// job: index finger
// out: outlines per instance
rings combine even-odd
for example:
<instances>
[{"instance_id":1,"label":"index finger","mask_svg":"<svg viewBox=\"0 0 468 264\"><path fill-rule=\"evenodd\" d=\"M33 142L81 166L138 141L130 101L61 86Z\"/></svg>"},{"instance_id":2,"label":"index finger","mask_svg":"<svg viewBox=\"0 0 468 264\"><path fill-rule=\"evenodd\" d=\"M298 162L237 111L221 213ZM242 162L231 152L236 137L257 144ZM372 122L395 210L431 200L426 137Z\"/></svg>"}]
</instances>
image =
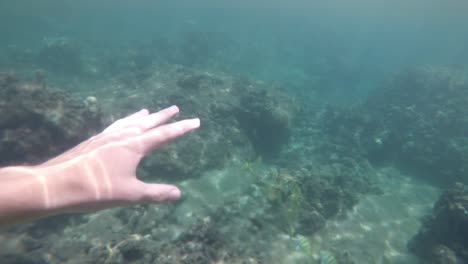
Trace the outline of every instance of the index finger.
<instances>
[{"instance_id":1,"label":"index finger","mask_svg":"<svg viewBox=\"0 0 468 264\"><path fill-rule=\"evenodd\" d=\"M148 153L164 144L168 143L173 140L187 133L196 129L200 127L200 121L197 117L193 119L188 119L164 125L148 131L135 138L141 144L143 153Z\"/></svg>"}]
</instances>

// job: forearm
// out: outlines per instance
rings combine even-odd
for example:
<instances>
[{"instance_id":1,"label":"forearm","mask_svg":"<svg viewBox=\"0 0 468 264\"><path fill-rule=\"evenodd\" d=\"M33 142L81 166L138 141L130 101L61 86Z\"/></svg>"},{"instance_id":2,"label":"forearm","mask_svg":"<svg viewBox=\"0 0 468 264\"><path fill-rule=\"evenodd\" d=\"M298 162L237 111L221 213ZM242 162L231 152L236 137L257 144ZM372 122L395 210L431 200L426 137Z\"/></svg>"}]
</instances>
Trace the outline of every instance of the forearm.
<instances>
[{"instance_id":1,"label":"forearm","mask_svg":"<svg viewBox=\"0 0 468 264\"><path fill-rule=\"evenodd\" d=\"M156 203L180 199L180 190L173 185L141 182L136 176L136 170L139 163L146 154L175 139L199 127L200 119L183 120L169 124L165 124L180 111L175 105L155 113L151 114L145 109L117 121L112 124L101 133L41 165L32 167L20 166L0 169L0 227L42 217L64 212L93 211L118 206L124 206L144 202L151 202Z\"/></svg>"},{"instance_id":2,"label":"forearm","mask_svg":"<svg viewBox=\"0 0 468 264\"><path fill-rule=\"evenodd\" d=\"M37 167L8 167L0 169L0 227L35 219L67 211L75 205L87 199L85 186L81 186L79 182L74 179L73 175L62 175L51 170L42 169Z\"/></svg>"}]
</instances>

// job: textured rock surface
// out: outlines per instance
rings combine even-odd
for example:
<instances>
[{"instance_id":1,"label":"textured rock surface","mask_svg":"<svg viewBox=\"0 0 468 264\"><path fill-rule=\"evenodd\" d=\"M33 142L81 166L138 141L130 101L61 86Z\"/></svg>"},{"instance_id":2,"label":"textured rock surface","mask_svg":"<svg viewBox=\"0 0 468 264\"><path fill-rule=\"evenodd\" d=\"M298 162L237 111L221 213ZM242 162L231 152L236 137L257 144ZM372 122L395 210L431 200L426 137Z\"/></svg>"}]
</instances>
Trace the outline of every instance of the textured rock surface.
<instances>
[{"instance_id":1,"label":"textured rock surface","mask_svg":"<svg viewBox=\"0 0 468 264\"><path fill-rule=\"evenodd\" d=\"M0 75L0 166L22 163L35 163L43 161L66 150L92 135L102 128L100 110L94 105L86 105L61 90L49 88L39 79L33 82L21 82L14 74L4 73Z\"/></svg>"},{"instance_id":2,"label":"textured rock surface","mask_svg":"<svg viewBox=\"0 0 468 264\"><path fill-rule=\"evenodd\" d=\"M277 244L280 235L312 235L324 226L328 218L342 216L356 204L362 194L377 192L370 179L372 168L360 153L349 152L346 145L337 145L337 135L323 132L322 112L315 109L298 109L294 101L269 85L241 78L193 70L173 65L162 65L147 78L139 81L116 79L91 94L96 97L86 99L84 105L88 112L95 108L98 101L106 124L144 107L154 111L173 104L180 106L181 112L175 120L198 116L202 121L202 127L197 131L181 138L150 155L143 161L137 176L147 181L175 182L183 188L185 200L167 207L142 206L103 212L92 216L52 218L18 227L8 233L13 237L20 233L25 234L18 240L22 247L0 253L12 256L35 256L41 252L50 253L39 258L47 263L74 263L72 259L79 259L86 263L152 263L211 263L215 262L240 263L270 263L285 250L284 245ZM88 90L79 96L84 98L90 95ZM298 113L307 118L297 119ZM122 78L135 78L125 74ZM275 245L281 250L272 250ZM132 87L126 83L138 84Z\"/></svg>"},{"instance_id":3,"label":"textured rock surface","mask_svg":"<svg viewBox=\"0 0 468 264\"><path fill-rule=\"evenodd\" d=\"M466 105L468 98L468 75L463 70L440 67L421 67L398 74L391 80L371 94L365 103L350 108L342 109L330 108L323 116L328 133L335 135L335 142L347 148L349 152L360 153L370 160L377 164L384 163L395 163L404 168L417 173L428 179L445 184L451 184L457 181L466 182L466 178L461 177L468 172L468 164L464 158L468 153L468 142L466 138L468 109Z\"/></svg>"},{"instance_id":4,"label":"textured rock surface","mask_svg":"<svg viewBox=\"0 0 468 264\"><path fill-rule=\"evenodd\" d=\"M461 263L456 261L456 255L462 263L468 262L468 186L457 182L454 187L446 191L439 199L434 206L432 214L425 217L422 222L422 226L418 234L413 237L409 244L410 250L424 259L435 260L435 263Z\"/></svg>"}]
</instances>

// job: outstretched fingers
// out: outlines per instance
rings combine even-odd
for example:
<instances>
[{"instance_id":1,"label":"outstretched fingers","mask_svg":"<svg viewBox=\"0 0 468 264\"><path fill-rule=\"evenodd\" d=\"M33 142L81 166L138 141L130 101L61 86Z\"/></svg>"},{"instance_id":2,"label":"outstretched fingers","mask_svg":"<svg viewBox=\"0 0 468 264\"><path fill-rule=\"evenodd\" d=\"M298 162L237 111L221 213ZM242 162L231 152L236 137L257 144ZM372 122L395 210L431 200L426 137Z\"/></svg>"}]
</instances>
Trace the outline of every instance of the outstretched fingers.
<instances>
[{"instance_id":1,"label":"outstretched fingers","mask_svg":"<svg viewBox=\"0 0 468 264\"><path fill-rule=\"evenodd\" d=\"M148 153L162 145L167 143L187 133L196 129L200 126L200 121L197 117L193 119L188 119L157 127L146 132L136 137L135 139L141 147L143 153Z\"/></svg>"},{"instance_id":2,"label":"outstretched fingers","mask_svg":"<svg viewBox=\"0 0 468 264\"><path fill-rule=\"evenodd\" d=\"M155 113L149 115L141 119L140 122L139 126L145 131L152 128L156 127L165 123L175 116L179 112L179 108L176 105L169 107Z\"/></svg>"},{"instance_id":3,"label":"outstretched fingers","mask_svg":"<svg viewBox=\"0 0 468 264\"><path fill-rule=\"evenodd\" d=\"M166 108L155 113L149 114L148 110L143 109L127 117L118 120L108 127L102 132L115 132L124 130L130 128L135 128L143 132L147 130L158 126L163 124L175 116L179 112L179 108L176 105Z\"/></svg>"},{"instance_id":4,"label":"outstretched fingers","mask_svg":"<svg viewBox=\"0 0 468 264\"><path fill-rule=\"evenodd\" d=\"M120 119L116 121L106 128L103 132L105 133L118 131L124 128L134 124L143 117L147 116L150 113L147 109L143 109L139 111L126 117Z\"/></svg>"}]
</instances>

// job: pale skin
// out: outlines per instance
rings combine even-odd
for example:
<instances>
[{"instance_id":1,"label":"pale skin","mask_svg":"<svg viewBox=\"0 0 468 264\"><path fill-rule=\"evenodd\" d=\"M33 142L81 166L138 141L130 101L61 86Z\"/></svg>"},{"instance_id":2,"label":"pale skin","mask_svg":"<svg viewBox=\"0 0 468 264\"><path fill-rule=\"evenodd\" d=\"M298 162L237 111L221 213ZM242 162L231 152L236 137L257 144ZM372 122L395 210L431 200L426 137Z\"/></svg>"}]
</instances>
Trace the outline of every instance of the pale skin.
<instances>
[{"instance_id":1,"label":"pale skin","mask_svg":"<svg viewBox=\"0 0 468 264\"><path fill-rule=\"evenodd\" d=\"M155 113L151 114L145 109L117 121L108 127L101 133L85 141L68 151L42 164L35 166L22 166L8 167L0 169L0 227L14 224L47 216L68 212L87 212L119 206L124 206L142 203L157 203L179 199L181 195L180 189L173 185L154 183L146 183L138 179L136 175L136 169L142 158L150 152L178 137L198 128L201 122L198 118L184 120L168 124L164 124L180 111L175 105Z\"/></svg>"}]
</instances>

